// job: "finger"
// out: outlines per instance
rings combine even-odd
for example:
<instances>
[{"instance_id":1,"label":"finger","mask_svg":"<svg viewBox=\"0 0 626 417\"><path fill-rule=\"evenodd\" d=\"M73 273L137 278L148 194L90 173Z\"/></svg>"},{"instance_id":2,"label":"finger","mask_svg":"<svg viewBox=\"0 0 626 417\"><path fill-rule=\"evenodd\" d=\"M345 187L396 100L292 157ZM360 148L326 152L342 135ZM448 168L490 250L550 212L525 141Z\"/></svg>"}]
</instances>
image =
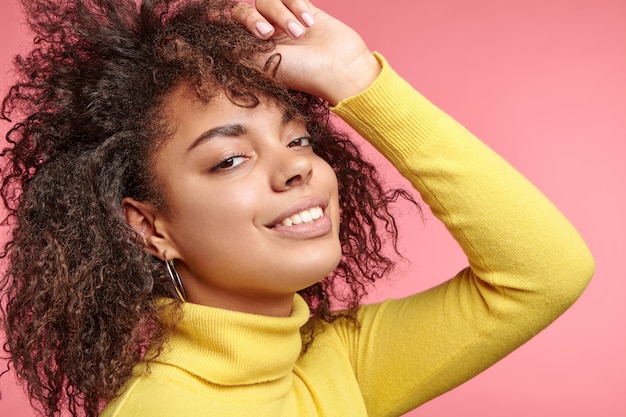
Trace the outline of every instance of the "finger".
<instances>
[{"instance_id":1,"label":"finger","mask_svg":"<svg viewBox=\"0 0 626 417\"><path fill-rule=\"evenodd\" d=\"M245 27L251 32L262 39L266 39L270 37L274 34L275 30L273 26L255 9L247 3L240 2L231 8L231 17Z\"/></svg>"},{"instance_id":2,"label":"finger","mask_svg":"<svg viewBox=\"0 0 626 417\"><path fill-rule=\"evenodd\" d=\"M310 3L306 0L256 0L256 7L260 14L264 16L267 20L279 28L293 38L297 38L303 35L307 28L314 25L314 18L310 7Z\"/></svg>"},{"instance_id":3,"label":"finger","mask_svg":"<svg viewBox=\"0 0 626 417\"><path fill-rule=\"evenodd\" d=\"M312 27L315 23L313 11L314 7L308 0L284 0L284 3L286 6L299 21L307 27Z\"/></svg>"}]
</instances>

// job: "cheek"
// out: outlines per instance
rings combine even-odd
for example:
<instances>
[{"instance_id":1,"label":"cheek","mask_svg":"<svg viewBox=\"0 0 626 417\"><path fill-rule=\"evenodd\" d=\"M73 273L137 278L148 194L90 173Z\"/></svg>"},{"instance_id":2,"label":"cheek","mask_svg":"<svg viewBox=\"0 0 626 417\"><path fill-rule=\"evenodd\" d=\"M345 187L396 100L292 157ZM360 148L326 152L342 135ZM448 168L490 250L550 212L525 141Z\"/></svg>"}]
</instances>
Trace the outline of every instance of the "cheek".
<instances>
[{"instance_id":1,"label":"cheek","mask_svg":"<svg viewBox=\"0 0 626 417\"><path fill-rule=\"evenodd\" d=\"M332 211L334 224L338 227L340 219L339 199L338 190L338 180L335 172L331 166L326 161L319 157L314 166L314 170L318 173L318 177L320 182L328 192L330 197L330 202L329 202L333 209Z\"/></svg>"},{"instance_id":2,"label":"cheek","mask_svg":"<svg viewBox=\"0 0 626 417\"><path fill-rule=\"evenodd\" d=\"M188 191L184 193L186 197L180 205L175 219L171 224L171 236L186 268L187 277L192 276L207 282L244 271L251 274L259 260L254 254L266 246L256 223L260 204L267 204L267 194L263 194L259 186L239 184L235 185L206 188L202 194Z\"/></svg>"},{"instance_id":3,"label":"cheek","mask_svg":"<svg viewBox=\"0 0 626 417\"><path fill-rule=\"evenodd\" d=\"M213 190L201 195L189 195L184 204L180 206L175 218L170 225L170 235L180 253L182 259L192 271L208 271L219 270L220 264L214 264L217 259L230 259L247 248L242 247L242 242L254 242L254 227L250 221L253 217L248 200L253 199L245 191L236 194L224 192L220 190Z\"/></svg>"},{"instance_id":4,"label":"cheek","mask_svg":"<svg viewBox=\"0 0 626 417\"><path fill-rule=\"evenodd\" d=\"M330 190L331 194L336 195L338 194L338 180L336 175L333 169L325 160L318 156L317 155L312 163L314 171L317 175L320 182L324 184L324 186Z\"/></svg>"},{"instance_id":5,"label":"cheek","mask_svg":"<svg viewBox=\"0 0 626 417\"><path fill-rule=\"evenodd\" d=\"M186 223L191 227L197 227L205 231L210 230L217 231L239 226L243 224L249 224L254 217L255 209L262 200L259 195L259 187L243 184L239 184L235 186L206 187L199 189L191 189L182 196L179 206L178 215L179 219Z\"/></svg>"}]
</instances>

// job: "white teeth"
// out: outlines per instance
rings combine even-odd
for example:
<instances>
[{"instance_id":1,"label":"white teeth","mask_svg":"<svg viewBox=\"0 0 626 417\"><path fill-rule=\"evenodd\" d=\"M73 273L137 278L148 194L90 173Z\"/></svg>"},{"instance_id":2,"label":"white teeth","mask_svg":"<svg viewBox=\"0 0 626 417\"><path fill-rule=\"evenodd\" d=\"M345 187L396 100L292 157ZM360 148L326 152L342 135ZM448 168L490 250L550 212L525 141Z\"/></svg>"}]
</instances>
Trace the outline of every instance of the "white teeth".
<instances>
[{"instance_id":1,"label":"white teeth","mask_svg":"<svg viewBox=\"0 0 626 417\"><path fill-rule=\"evenodd\" d=\"M313 220L312 213L311 215L310 211L303 211L300 216L301 216L303 222L307 223L308 222L312 222Z\"/></svg>"},{"instance_id":2,"label":"white teeth","mask_svg":"<svg viewBox=\"0 0 626 417\"><path fill-rule=\"evenodd\" d=\"M283 220L281 224L288 227L293 225L297 225L303 223L308 223L312 222L317 219L321 218L323 215L323 211L321 207L315 207L310 209L304 210L287 218Z\"/></svg>"},{"instance_id":3,"label":"white teeth","mask_svg":"<svg viewBox=\"0 0 626 417\"><path fill-rule=\"evenodd\" d=\"M323 211L321 207L315 207L315 208L311 210L312 219L315 220L321 218L323 215Z\"/></svg>"}]
</instances>

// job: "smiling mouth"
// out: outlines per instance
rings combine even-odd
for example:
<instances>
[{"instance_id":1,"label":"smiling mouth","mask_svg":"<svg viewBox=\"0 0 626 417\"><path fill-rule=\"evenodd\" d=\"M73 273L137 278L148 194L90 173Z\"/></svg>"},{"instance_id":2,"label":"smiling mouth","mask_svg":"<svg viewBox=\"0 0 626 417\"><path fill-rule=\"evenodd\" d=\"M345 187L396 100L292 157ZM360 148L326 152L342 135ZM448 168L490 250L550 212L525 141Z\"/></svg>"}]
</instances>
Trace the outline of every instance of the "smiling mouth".
<instances>
[{"instance_id":1,"label":"smiling mouth","mask_svg":"<svg viewBox=\"0 0 626 417\"><path fill-rule=\"evenodd\" d=\"M320 218L324 216L323 210L320 206L316 206L309 209L305 209L286 218L280 223L274 226L279 226L290 227L294 225L298 225L304 223L311 223Z\"/></svg>"}]
</instances>

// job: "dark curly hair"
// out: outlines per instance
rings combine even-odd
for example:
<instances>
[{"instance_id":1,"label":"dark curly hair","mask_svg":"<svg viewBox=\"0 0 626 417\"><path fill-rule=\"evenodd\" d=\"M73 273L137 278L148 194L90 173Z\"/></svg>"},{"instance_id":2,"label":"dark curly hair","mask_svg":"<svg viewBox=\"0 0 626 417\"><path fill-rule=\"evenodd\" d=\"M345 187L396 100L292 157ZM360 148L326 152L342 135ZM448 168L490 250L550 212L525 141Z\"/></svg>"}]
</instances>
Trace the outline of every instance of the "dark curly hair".
<instances>
[{"instance_id":1,"label":"dark curly hair","mask_svg":"<svg viewBox=\"0 0 626 417\"><path fill-rule=\"evenodd\" d=\"M409 194L399 189L385 190L372 165L364 160L355 145L332 126L328 107L321 99L287 89L271 76L281 61L272 41L261 41L229 18L231 3L222 0L81 0L24 0L27 21L35 36L32 52L14 58L18 78L2 102L2 118L12 123L3 152L1 193L7 212L4 224L11 231L1 258L6 260L6 271L0 281L2 322L8 340L4 347L18 376L25 382L33 405L47 415L59 415L64 408L74 415L96 416L104 403L115 396L150 346L161 347L173 325L162 320L160 298L177 298L162 263L145 252L141 241L125 220L120 205L125 196L163 206L152 165L154 150L169 134L162 110L169 93L182 84L192 86L199 98L208 100L218 91L223 91L235 105L254 107L262 96L274 98L288 109L304 117L310 133L316 138L315 151L333 167L339 180L343 257L337 269L322 281L300 292L311 308L312 318L329 321L342 317L354 320L353 314L370 284L386 274L395 263L383 246L387 240L396 248L397 228L389 207L400 197L415 203ZM266 68L258 69L251 58L259 53L271 53Z\"/></svg>"}]
</instances>

